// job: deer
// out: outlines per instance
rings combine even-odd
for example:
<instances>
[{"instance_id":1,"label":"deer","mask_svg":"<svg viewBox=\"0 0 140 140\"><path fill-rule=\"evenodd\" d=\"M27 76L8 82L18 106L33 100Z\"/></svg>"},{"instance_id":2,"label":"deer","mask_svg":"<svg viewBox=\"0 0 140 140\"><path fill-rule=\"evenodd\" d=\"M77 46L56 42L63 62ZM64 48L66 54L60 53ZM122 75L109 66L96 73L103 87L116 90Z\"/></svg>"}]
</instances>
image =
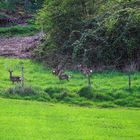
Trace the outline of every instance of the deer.
<instances>
[{"instance_id":1,"label":"deer","mask_svg":"<svg viewBox=\"0 0 140 140\"><path fill-rule=\"evenodd\" d=\"M70 76L67 74L65 74L63 69L61 69L55 68L57 69L53 69L53 72L52 70L53 75L58 76L59 80L65 80L69 81Z\"/></svg>"},{"instance_id":2,"label":"deer","mask_svg":"<svg viewBox=\"0 0 140 140\"><path fill-rule=\"evenodd\" d=\"M81 72L85 75L88 76L89 75L94 71L92 69L88 68L87 67L80 64L77 66L80 71Z\"/></svg>"},{"instance_id":3,"label":"deer","mask_svg":"<svg viewBox=\"0 0 140 140\"><path fill-rule=\"evenodd\" d=\"M58 68L54 68L52 71L52 74L56 76L61 72L62 74L63 70L61 70L61 69L57 67Z\"/></svg>"},{"instance_id":4,"label":"deer","mask_svg":"<svg viewBox=\"0 0 140 140\"><path fill-rule=\"evenodd\" d=\"M19 76L14 76L12 75L13 71L11 70L9 70L10 76L10 81L14 82L13 83L13 85L16 81L18 83L22 81L22 78Z\"/></svg>"},{"instance_id":5,"label":"deer","mask_svg":"<svg viewBox=\"0 0 140 140\"><path fill-rule=\"evenodd\" d=\"M77 67L81 73L82 73L87 77L88 81L88 86L91 87L91 75L93 71L93 70L89 68L86 66L79 64Z\"/></svg>"},{"instance_id":6,"label":"deer","mask_svg":"<svg viewBox=\"0 0 140 140\"><path fill-rule=\"evenodd\" d=\"M71 76L65 73L64 72L64 68L67 63L67 62L69 59L69 57L68 57L64 60L63 61L63 62L57 66L57 67L52 70L52 74L56 76L58 76L59 80L65 80L69 81L69 79Z\"/></svg>"},{"instance_id":7,"label":"deer","mask_svg":"<svg viewBox=\"0 0 140 140\"><path fill-rule=\"evenodd\" d=\"M65 80L69 81L69 79L71 76L67 74L66 74L62 71L60 71L58 75L60 81L61 80Z\"/></svg>"},{"instance_id":8,"label":"deer","mask_svg":"<svg viewBox=\"0 0 140 140\"><path fill-rule=\"evenodd\" d=\"M54 69L53 68L52 73L53 75L58 76L59 80L65 80L69 81L69 78L72 77L67 74L65 74L63 69L59 67L58 67Z\"/></svg>"}]
</instances>

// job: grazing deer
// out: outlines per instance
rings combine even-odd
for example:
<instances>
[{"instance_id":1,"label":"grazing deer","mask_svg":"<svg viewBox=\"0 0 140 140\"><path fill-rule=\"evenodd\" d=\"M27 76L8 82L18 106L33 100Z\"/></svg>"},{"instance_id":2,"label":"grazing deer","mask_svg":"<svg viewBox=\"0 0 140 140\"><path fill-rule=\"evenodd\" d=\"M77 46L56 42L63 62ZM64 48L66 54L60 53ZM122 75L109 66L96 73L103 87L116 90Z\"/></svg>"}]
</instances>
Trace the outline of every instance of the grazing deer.
<instances>
[{"instance_id":1,"label":"grazing deer","mask_svg":"<svg viewBox=\"0 0 140 140\"><path fill-rule=\"evenodd\" d=\"M56 76L58 76L59 80L65 80L69 81L69 79L71 76L67 74L64 73L64 68L67 63L67 62L69 59L69 57L67 57L64 61L64 62L60 64L55 68L52 70L52 74Z\"/></svg>"},{"instance_id":2,"label":"grazing deer","mask_svg":"<svg viewBox=\"0 0 140 140\"><path fill-rule=\"evenodd\" d=\"M60 81L61 80L65 80L69 81L69 79L71 76L67 74L63 73L61 73L58 75Z\"/></svg>"},{"instance_id":3,"label":"grazing deer","mask_svg":"<svg viewBox=\"0 0 140 140\"><path fill-rule=\"evenodd\" d=\"M58 76L59 80L65 80L69 81L70 76L64 73L64 70L58 67L54 69L53 68L52 74Z\"/></svg>"},{"instance_id":4,"label":"grazing deer","mask_svg":"<svg viewBox=\"0 0 140 140\"><path fill-rule=\"evenodd\" d=\"M19 83L17 82L21 82L22 78L18 76L14 76L12 75L13 71L11 70L9 70L10 76L10 81L12 81L14 85L15 82Z\"/></svg>"},{"instance_id":5,"label":"grazing deer","mask_svg":"<svg viewBox=\"0 0 140 140\"><path fill-rule=\"evenodd\" d=\"M56 68L52 70L52 74L58 76L60 72L61 73L64 71L62 70L61 69L57 67L58 68Z\"/></svg>"}]
</instances>

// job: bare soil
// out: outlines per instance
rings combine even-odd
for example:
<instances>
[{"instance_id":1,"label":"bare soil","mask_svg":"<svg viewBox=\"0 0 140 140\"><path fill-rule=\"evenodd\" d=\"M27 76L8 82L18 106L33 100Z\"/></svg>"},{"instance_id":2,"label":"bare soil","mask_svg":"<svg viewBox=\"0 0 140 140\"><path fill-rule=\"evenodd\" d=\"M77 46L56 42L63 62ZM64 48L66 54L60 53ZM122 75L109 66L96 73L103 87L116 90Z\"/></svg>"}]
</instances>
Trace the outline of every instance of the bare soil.
<instances>
[{"instance_id":1,"label":"bare soil","mask_svg":"<svg viewBox=\"0 0 140 140\"><path fill-rule=\"evenodd\" d=\"M39 40L39 36L37 35L34 36L22 37L3 38L0 38L0 56L10 57L19 58L31 58L32 54L32 52L36 47Z\"/></svg>"}]
</instances>

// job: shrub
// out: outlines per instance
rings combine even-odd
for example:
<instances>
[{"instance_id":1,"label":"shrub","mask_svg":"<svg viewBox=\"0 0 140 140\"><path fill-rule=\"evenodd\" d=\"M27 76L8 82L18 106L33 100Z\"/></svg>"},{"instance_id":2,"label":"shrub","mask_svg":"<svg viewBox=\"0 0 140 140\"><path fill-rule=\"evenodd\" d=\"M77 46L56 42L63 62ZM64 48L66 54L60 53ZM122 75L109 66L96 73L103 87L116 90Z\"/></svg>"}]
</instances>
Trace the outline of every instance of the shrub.
<instances>
[{"instance_id":1,"label":"shrub","mask_svg":"<svg viewBox=\"0 0 140 140\"><path fill-rule=\"evenodd\" d=\"M81 88L78 92L78 94L82 97L86 97L84 98L90 99L94 97L95 95L94 91L92 87L85 87Z\"/></svg>"},{"instance_id":2,"label":"shrub","mask_svg":"<svg viewBox=\"0 0 140 140\"><path fill-rule=\"evenodd\" d=\"M115 99L120 99L125 98L129 96L129 92L127 92L123 90L118 90L116 91L115 91L111 93L109 93L109 97L110 96Z\"/></svg>"},{"instance_id":3,"label":"shrub","mask_svg":"<svg viewBox=\"0 0 140 140\"><path fill-rule=\"evenodd\" d=\"M45 91L47 93L52 97L54 96L61 95L59 94L66 96L68 92L68 90L67 89L54 87L55 88L49 87L51 88L46 88Z\"/></svg>"},{"instance_id":4,"label":"shrub","mask_svg":"<svg viewBox=\"0 0 140 140\"><path fill-rule=\"evenodd\" d=\"M51 98L59 100L62 100L67 97L73 98L77 97L77 94L73 93L68 93L70 92L66 89L62 88L49 88L45 89L45 92L49 94Z\"/></svg>"},{"instance_id":5,"label":"shrub","mask_svg":"<svg viewBox=\"0 0 140 140\"><path fill-rule=\"evenodd\" d=\"M26 87L22 88L21 86L14 86L16 87L9 88L6 92L10 94L17 94L21 96L34 96L38 94L38 91L37 91L31 87Z\"/></svg>"},{"instance_id":6,"label":"shrub","mask_svg":"<svg viewBox=\"0 0 140 140\"><path fill-rule=\"evenodd\" d=\"M94 100L95 101L106 101L113 100L113 98L107 94L101 93L103 92L96 91L91 87L84 87L80 89L78 93L81 97L85 97L85 98Z\"/></svg>"},{"instance_id":7,"label":"shrub","mask_svg":"<svg viewBox=\"0 0 140 140\"><path fill-rule=\"evenodd\" d=\"M51 99L49 95L43 91L37 88L28 87L24 87L24 88L20 86L16 86L11 88L10 88L5 91L3 95L5 97L22 99L31 100L46 101L50 101Z\"/></svg>"},{"instance_id":8,"label":"shrub","mask_svg":"<svg viewBox=\"0 0 140 140\"><path fill-rule=\"evenodd\" d=\"M138 99L136 99L132 97L130 97L123 99L119 99L113 102L116 104L121 106L132 107L140 107L140 100Z\"/></svg>"}]
</instances>

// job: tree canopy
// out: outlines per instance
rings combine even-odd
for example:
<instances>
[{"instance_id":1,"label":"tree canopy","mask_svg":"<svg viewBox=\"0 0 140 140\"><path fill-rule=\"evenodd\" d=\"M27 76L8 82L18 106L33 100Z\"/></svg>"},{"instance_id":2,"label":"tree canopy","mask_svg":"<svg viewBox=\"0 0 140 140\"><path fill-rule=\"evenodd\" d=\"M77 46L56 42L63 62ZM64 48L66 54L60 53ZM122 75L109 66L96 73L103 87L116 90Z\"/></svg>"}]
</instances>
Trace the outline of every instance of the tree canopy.
<instances>
[{"instance_id":1,"label":"tree canopy","mask_svg":"<svg viewBox=\"0 0 140 140\"><path fill-rule=\"evenodd\" d=\"M46 0L43 7L38 14L37 20L39 25L43 26L44 30L47 34L47 36L45 45L41 45L41 49L47 52L49 47L53 48L57 48L58 52L63 54L70 55L74 61L72 62L80 62L84 63L86 57L86 62L89 66L98 64L109 65L115 65L120 67L127 63L131 63L133 61L139 61L140 57L140 39L140 2L137 0L106 0L108 1L100 0ZM46 55L45 52L42 56Z\"/></svg>"}]
</instances>

